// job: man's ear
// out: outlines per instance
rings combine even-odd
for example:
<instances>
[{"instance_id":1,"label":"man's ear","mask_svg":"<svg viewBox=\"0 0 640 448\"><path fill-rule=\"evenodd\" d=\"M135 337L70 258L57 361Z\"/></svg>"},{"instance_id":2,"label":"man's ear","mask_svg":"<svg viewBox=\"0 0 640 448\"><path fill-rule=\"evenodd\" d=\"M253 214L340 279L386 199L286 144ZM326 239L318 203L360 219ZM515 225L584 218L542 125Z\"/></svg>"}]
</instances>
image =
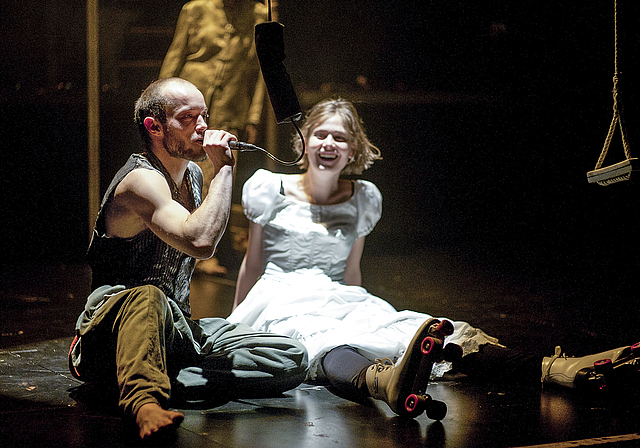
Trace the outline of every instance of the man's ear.
<instances>
[{"instance_id":1,"label":"man's ear","mask_svg":"<svg viewBox=\"0 0 640 448\"><path fill-rule=\"evenodd\" d=\"M163 127L161 123L155 118L149 116L145 118L143 122L146 129L150 136L161 136L163 132Z\"/></svg>"}]
</instances>

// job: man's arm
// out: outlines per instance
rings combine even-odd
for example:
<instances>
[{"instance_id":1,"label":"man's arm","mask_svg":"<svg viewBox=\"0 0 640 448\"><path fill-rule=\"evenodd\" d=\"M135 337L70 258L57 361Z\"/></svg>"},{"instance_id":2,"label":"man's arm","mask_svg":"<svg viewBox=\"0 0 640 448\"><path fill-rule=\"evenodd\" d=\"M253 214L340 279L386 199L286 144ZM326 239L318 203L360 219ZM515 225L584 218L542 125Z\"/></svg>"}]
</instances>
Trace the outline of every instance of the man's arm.
<instances>
[{"instance_id":1,"label":"man's arm","mask_svg":"<svg viewBox=\"0 0 640 448\"><path fill-rule=\"evenodd\" d=\"M161 239L173 247L191 256L198 258L210 258L226 227L230 211L233 176L233 159L228 144L231 134L208 131L205 137L205 150L215 166L215 175L210 185L208 194L200 206L191 213L180 204L172 199L171 192L164 176L155 171L143 169L133 170L122 180L116 189L110 208L107 213L107 231L111 236L131 237L148 227Z\"/></svg>"}]
</instances>

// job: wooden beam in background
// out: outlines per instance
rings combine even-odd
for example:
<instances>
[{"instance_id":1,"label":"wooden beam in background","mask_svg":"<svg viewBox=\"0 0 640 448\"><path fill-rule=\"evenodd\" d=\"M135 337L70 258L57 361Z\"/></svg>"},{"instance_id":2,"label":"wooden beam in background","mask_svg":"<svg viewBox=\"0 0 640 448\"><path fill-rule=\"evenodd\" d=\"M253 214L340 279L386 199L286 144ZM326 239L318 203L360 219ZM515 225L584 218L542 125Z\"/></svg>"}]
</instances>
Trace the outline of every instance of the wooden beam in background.
<instances>
[{"instance_id":1,"label":"wooden beam in background","mask_svg":"<svg viewBox=\"0 0 640 448\"><path fill-rule=\"evenodd\" d=\"M92 235L94 223L98 213L100 201L100 125L99 51L99 0L87 0L87 38L87 81L88 145L88 203L89 239Z\"/></svg>"}]
</instances>

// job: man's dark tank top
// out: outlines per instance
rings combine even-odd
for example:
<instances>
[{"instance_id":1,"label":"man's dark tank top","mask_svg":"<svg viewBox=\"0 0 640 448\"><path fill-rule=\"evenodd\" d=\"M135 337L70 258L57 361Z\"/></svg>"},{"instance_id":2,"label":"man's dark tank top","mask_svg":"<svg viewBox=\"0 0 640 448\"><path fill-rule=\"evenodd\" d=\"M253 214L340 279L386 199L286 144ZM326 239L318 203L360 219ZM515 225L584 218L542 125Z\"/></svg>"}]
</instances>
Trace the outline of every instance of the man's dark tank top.
<instances>
[{"instance_id":1,"label":"man's dark tank top","mask_svg":"<svg viewBox=\"0 0 640 448\"><path fill-rule=\"evenodd\" d=\"M160 239L148 228L131 238L107 238L104 211L117 186L128 173L135 169L152 169L166 177L164 167L156 167L143 155L134 153L114 177L104 196L94 229L87 256L92 272L92 289L105 285L123 285L128 288L145 285L154 285L164 292L166 296L175 301L186 315L190 315L189 295L191 278L195 264L194 258L170 246ZM193 203L197 208L202 200L201 195L203 179L201 169L194 163L190 161L187 172L193 196ZM172 189L173 199L180 201L176 194Z\"/></svg>"}]
</instances>

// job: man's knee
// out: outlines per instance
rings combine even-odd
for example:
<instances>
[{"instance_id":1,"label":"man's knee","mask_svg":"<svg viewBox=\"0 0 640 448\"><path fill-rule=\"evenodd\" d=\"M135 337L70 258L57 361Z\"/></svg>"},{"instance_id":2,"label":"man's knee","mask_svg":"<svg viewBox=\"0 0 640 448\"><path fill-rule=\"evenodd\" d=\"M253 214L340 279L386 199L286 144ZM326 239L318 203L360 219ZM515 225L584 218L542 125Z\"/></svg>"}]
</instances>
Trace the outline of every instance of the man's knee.
<instances>
[{"instance_id":1,"label":"man's knee","mask_svg":"<svg viewBox=\"0 0 640 448\"><path fill-rule=\"evenodd\" d=\"M301 343L295 339L285 336L269 334L268 342L266 342L267 350L271 350L271 356L275 359L279 357L287 375L306 374L309 366L308 353L306 347Z\"/></svg>"},{"instance_id":2,"label":"man's knee","mask_svg":"<svg viewBox=\"0 0 640 448\"><path fill-rule=\"evenodd\" d=\"M299 366L299 371L306 373L309 366L308 353L306 348L303 344L298 341L294 339L289 339L290 344L291 342L292 347L290 351L295 357Z\"/></svg>"},{"instance_id":3,"label":"man's knee","mask_svg":"<svg viewBox=\"0 0 640 448\"><path fill-rule=\"evenodd\" d=\"M168 315L170 309L167 297L159 288L153 285L144 285L132 288L129 291L128 306L134 308L139 306L157 310L162 315Z\"/></svg>"},{"instance_id":4,"label":"man's knee","mask_svg":"<svg viewBox=\"0 0 640 448\"><path fill-rule=\"evenodd\" d=\"M142 285L130 289L128 293L137 298L141 298L162 303L162 302L166 302L166 297L164 293L157 287L153 285Z\"/></svg>"}]
</instances>

